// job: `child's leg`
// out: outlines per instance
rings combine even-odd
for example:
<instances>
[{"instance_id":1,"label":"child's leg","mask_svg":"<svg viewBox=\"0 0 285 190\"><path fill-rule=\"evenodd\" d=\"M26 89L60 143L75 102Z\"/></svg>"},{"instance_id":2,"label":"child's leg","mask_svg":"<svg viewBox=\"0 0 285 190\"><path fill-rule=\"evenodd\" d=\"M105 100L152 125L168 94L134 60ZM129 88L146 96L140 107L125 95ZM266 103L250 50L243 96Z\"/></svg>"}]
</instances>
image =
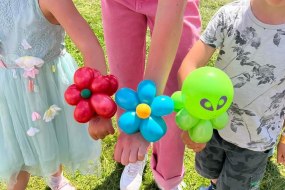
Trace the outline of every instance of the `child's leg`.
<instances>
[{"instance_id":1,"label":"child's leg","mask_svg":"<svg viewBox=\"0 0 285 190\"><path fill-rule=\"evenodd\" d=\"M216 189L221 190L225 189L238 190L244 190L259 189L260 182L262 178L266 168L266 164L268 159L268 151L264 152L259 152L253 151L246 149L241 148L228 142L223 140L219 135L217 131L215 131L212 139L207 145L205 149L196 155L195 163L197 172L204 177L211 179L218 179L211 181L216 182Z\"/></svg>"},{"instance_id":2,"label":"child's leg","mask_svg":"<svg viewBox=\"0 0 285 190\"><path fill-rule=\"evenodd\" d=\"M75 189L70 183L63 175L62 165L60 165L59 170L54 174L49 177L48 176L47 182L48 186L53 190L75 190Z\"/></svg>"},{"instance_id":3,"label":"child's leg","mask_svg":"<svg viewBox=\"0 0 285 190\"><path fill-rule=\"evenodd\" d=\"M30 175L28 172L24 171L20 171L19 175L18 173L16 184L12 185L14 186L11 185L11 188L9 185L8 189L11 190L25 190L29 181Z\"/></svg>"},{"instance_id":4,"label":"child's leg","mask_svg":"<svg viewBox=\"0 0 285 190\"><path fill-rule=\"evenodd\" d=\"M126 87L136 90L137 85L143 78L145 66L146 46L146 39L147 21L145 16L136 12L135 1L124 1L102 0L102 15L106 48L110 70L111 74L115 75L118 79L119 83L119 88ZM132 152L131 149L139 148L140 147L123 146L124 141L129 141L129 146L131 141L137 139L134 135L129 137L125 137L121 133L118 138L116 147L114 151L114 157L118 159L121 158L121 163L123 159L119 152ZM123 112L119 107L116 116L117 120ZM124 160L126 160L126 153L125 153ZM131 156L135 158L136 160L136 156Z\"/></svg>"},{"instance_id":5,"label":"child's leg","mask_svg":"<svg viewBox=\"0 0 285 190\"><path fill-rule=\"evenodd\" d=\"M124 6L114 1L107 0L102 2L104 31L111 72L119 77L120 87L127 86L135 89L137 85L143 77L145 58L145 42L146 22L148 22L152 31L157 1L122 1ZM175 126L173 117L168 117L167 122L171 121L171 126L167 134L172 137L168 139L164 137L161 141L165 141L154 146L154 153L159 161L152 166L156 168L155 176L167 182L169 186L174 186L179 184L182 178L184 172L182 170L184 146L180 138L181 131ZM184 40L181 40L180 49L167 85L167 89L171 89L166 93L170 94L175 90L177 90L177 71L184 57L196 39L198 34L197 25L200 25L200 20L197 5L191 1L187 10L187 14L191 10L190 15L195 14L194 18L190 16L185 21L185 27L183 35ZM171 143L171 147L173 147L173 154L169 154L169 143ZM143 14L150 14L147 21ZM131 10L135 8L135 12ZM163 188L165 185L161 184ZM159 173L162 175L157 175Z\"/></svg>"},{"instance_id":6,"label":"child's leg","mask_svg":"<svg viewBox=\"0 0 285 190\"><path fill-rule=\"evenodd\" d=\"M217 184L217 189L227 189L230 187L231 190L246 190L259 189L260 183L263 177L266 167L268 159L268 155L269 151L262 152L252 151L247 149L243 149L229 143L225 143L226 151L226 158L223 169L218 179Z\"/></svg>"},{"instance_id":7,"label":"child's leg","mask_svg":"<svg viewBox=\"0 0 285 190\"><path fill-rule=\"evenodd\" d=\"M102 0L102 9L104 33L108 58L111 73L117 77L119 82L119 87L128 87L136 90L138 84L143 78L145 66L146 42L146 38L147 20L145 15L136 12L136 1L130 0L129 1L123 0L113 1L115 0ZM149 143L142 138L140 134L128 135L120 132L116 145L114 154L115 160L116 160L125 164L136 161L140 158L144 159L144 154L146 154ZM117 118L122 114L122 109L118 109Z\"/></svg>"},{"instance_id":8,"label":"child's leg","mask_svg":"<svg viewBox=\"0 0 285 190\"><path fill-rule=\"evenodd\" d=\"M62 175L63 170L62 169L62 165L60 165L59 169L56 173L51 176L56 177L58 177Z\"/></svg>"},{"instance_id":9,"label":"child's leg","mask_svg":"<svg viewBox=\"0 0 285 190\"><path fill-rule=\"evenodd\" d=\"M212 138L207 144L205 148L201 152L197 153L196 152L195 161L195 168L197 172L198 173L202 176L206 178L211 179L212 182L216 184L217 180L218 179L223 168L226 157L225 151L223 148L223 144L224 140L221 138L216 130L214 130L214 133Z\"/></svg>"},{"instance_id":10,"label":"child's leg","mask_svg":"<svg viewBox=\"0 0 285 190\"><path fill-rule=\"evenodd\" d=\"M134 9L136 9L135 2L122 1L121 3L113 0L102 0L102 9L104 32L105 39L108 58L111 73L118 77L120 87L127 87L131 88L136 89L137 85L143 78L144 71L145 65L145 47L146 39L145 41L147 25L146 17L142 14L137 13Z\"/></svg>"}]
</instances>

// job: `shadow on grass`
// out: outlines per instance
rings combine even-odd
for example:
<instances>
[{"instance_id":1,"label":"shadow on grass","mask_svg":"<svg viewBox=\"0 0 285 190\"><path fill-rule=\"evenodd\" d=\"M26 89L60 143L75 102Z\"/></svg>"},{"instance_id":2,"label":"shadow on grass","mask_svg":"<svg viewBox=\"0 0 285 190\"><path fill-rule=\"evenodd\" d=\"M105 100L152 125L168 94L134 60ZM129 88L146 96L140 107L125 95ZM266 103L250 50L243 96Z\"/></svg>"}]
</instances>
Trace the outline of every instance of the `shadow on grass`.
<instances>
[{"instance_id":1,"label":"shadow on grass","mask_svg":"<svg viewBox=\"0 0 285 190\"><path fill-rule=\"evenodd\" d=\"M153 179L153 175L149 165L150 165L149 161L147 161L146 167L144 169L144 173L142 181L142 185L140 189L141 190L160 190L157 186L154 180Z\"/></svg>"},{"instance_id":2,"label":"shadow on grass","mask_svg":"<svg viewBox=\"0 0 285 190\"><path fill-rule=\"evenodd\" d=\"M93 190L119 190L120 178L122 172L124 168L124 166L120 164L116 164L116 167L112 173L107 177L105 179L101 184L94 188Z\"/></svg>"},{"instance_id":3,"label":"shadow on grass","mask_svg":"<svg viewBox=\"0 0 285 190\"><path fill-rule=\"evenodd\" d=\"M154 181L153 181L149 184L144 185L144 189L142 190L159 190L159 189Z\"/></svg>"},{"instance_id":4,"label":"shadow on grass","mask_svg":"<svg viewBox=\"0 0 285 190\"><path fill-rule=\"evenodd\" d=\"M285 188L285 177L280 174L278 167L278 165L277 165L270 160L269 160L267 164L266 172L264 177L261 183L261 190L284 190Z\"/></svg>"},{"instance_id":5,"label":"shadow on grass","mask_svg":"<svg viewBox=\"0 0 285 190\"><path fill-rule=\"evenodd\" d=\"M120 164L117 163L116 166L115 170L107 177L105 179L102 183L93 189L94 190L117 190L121 189L119 188L121 173L123 172L124 166ZM153 180L149 183L144 183L143 188L140 189L142 190L159 190L159 189ZM143 182L145 182L146 178L145 180L144 174L143 178ZM145 174L146 172L146 168L145 166L144 173Z\"/></svg>"}]
</instances>

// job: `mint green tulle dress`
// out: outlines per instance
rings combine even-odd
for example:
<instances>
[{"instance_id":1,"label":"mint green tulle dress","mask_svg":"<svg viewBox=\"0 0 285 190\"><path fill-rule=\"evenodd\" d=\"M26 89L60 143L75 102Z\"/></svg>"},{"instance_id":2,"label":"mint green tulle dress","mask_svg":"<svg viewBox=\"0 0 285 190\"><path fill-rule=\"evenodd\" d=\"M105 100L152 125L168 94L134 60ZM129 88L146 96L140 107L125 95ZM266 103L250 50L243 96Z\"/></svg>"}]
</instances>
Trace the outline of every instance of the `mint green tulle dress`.
<instances>
[{"instance_id":1,"label":"mint green tulle dress","mask_svg":"<svg viewBox=\"0 0 285 190\"><path fill-rule=\"evenodd\" d=\"M15 180L19 171L23 170L35 175L46 177L56 172L60 164L63 164L66 169L72 171L79 170L85 173L95 172L98 165L101 152L101 145L100 141L95 141L89 136L87 126L77 123L73 117L73 113L74 107L68 105L64 100L64 92L67 87L73 83L73 75L78 66L69 54L65 52L64 41L65 32L61 26L51 24L46 20L41 11L38 4L38 0L0 0L0 47L0 181L11 181Z\"/></svg>"}]
</instances>

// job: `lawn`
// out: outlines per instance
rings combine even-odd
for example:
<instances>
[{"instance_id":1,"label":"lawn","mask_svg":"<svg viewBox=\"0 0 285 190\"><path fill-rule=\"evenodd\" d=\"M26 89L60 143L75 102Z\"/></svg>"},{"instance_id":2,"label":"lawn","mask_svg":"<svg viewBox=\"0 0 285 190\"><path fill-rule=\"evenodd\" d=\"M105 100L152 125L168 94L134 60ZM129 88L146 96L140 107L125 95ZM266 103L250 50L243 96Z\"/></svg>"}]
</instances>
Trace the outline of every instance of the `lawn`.
<instances>
[{"instance_id":1,"label":"lawn","mask_svg":"<svg viewBox=\"0 0 285 190\"><path fill-rule=\"evenodd\" d=\"M85 176L78 173L74 174L66 174L67 178L80 190L114 190L119 189L119 181L123 166L114 162L113 157L113 149L117 136L117 135L107 137L103 142L103 153L101 157L102 164L101 175L89 175ZM88 22L98 37L100 42L105 49L102 24L101 19L100 4L100 0L90 0L86 1L82 0L74 0L75 3L80 12ZM268 163L267 171L263 181L261 190L285 190L285 167L275 163L275 155ZM184 180L187 187L184 189L195 190L202 184L208 184L208 180L204 179L197 174L194 169L194 155L192 151L186 150L185 162L186 172ZM201 5L201 11L203 22L203 28L217 9L229 0L202 0ZM147 165L143 180L142 190L153 190L157 189L152 177L149 165ZM48 189L42 179L38 177L32 177L29 184L28 189L33 190ZM67 48L71 54L75 57L79 64L82 64L82 58L79 52L67 36L66 41ZM5 185L0 185L0 190L5 189ZM214 60L210 61L213 63Z\"/></svg>"}]
</instances>

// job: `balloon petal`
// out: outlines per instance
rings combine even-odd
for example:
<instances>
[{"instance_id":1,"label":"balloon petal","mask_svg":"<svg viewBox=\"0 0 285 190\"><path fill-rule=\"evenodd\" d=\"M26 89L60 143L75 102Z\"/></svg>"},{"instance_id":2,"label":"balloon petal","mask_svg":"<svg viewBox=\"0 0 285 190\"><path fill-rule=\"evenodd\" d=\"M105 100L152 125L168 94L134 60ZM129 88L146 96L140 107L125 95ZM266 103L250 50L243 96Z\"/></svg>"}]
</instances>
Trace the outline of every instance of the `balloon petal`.
<instances>
[{"instance_id":1,"label":"balloon petal","mask_svg":"<svg viewBox=\"0 0 285 190\"><path fill-rule=\"evenodd\" d=\"M108 95L112 96L110 95L112 95L117 91L119 83L118 85L118 79L113 75L107 75L108 81L109 79L110 87L109 85Z\"/></svg>"},{"instance_id":2,"label":"balloon petal","mask_svg":"<svg viewBox=\"0 0 285 190\"><path fill-rule=\"evenodd\" d=\"M150 105L152 102L156 94L156 86L154 82L150 80L142 80L144 81L140 82L137 89L138 95L140 102L145 103Z\"/></svg>"},{"instance_id":3,"label":"balloon petal","mask_svg":"<svg viewBox=\"0 0 285 190\"><path fill-rule=\"evenodd\" d=\"M151 105L151 106L152 115L154 115L158 117L167 115L173 112L174 108L174 104L173 100L170 97L162 95L160 96L155 97Z\"/></svg>"},{"instance_id":4,"label":"balloon petal","mask_svg":"<svg viewBox=\"0 0 285 190\"><path fill-rule=\"evenodd\" d=\"M91 83L90 88L93 93L99 93L111 95L109 94L108 93L108 92L110 88L111 85L109 80L108 77L109 76L99 76L95 78L94 77Z\"/></svg>"},{"instance_id":5,"label":"balloon petal","mask_svg":"<svg viewBox=\"0 0 285 190\"><path fill-rule=\"evenodd\" d=\"M139 104L139 100L136 92L133 90L129 88L121 88L120 91L119 89L115 95L115 101L120 108L127 110L135 110L137 105Z\"/></svg>"},{"instance_id":6,"label":"balloon petal","mask_svg":"<svg viewBox=\"0 0 285 190\"><path fill-rule=\"evenodd\" d=\"M187 131L191 129L193 127L198 124L199 120L199 119L189 114L186 110L187 109L183 109L179 111L176 115L176 123L180 129Z\"/></svg>"},{"instance_id":7,"label":"balloon petal","mask_svg":"<svg viewBox=\"0 0 285 190\"><path fill-rule=\"evenodd\" d=\"M177 91L173 93L171 97L174 102L174 111L177 112L181 110L184 106L183 102L182 93L181 91Z\"/></svg>"},{"instance_id":8,"label":"balloon petal","mask_svg":"<svg viewBox=\"0 0 285 190\"><path fill-rule=\"evenodd\" d=\"M167 130L166 124L165 123L163 119L159 117L150 117L147 119L142 121L140 128L140 131L143 137L149 142L155 142L161 139L165 134Z\"/></svg>"},{"instance_id":9,"label":"balloon petal","mask_svg":"<svg viewBox=\"0 0 285 190\"><path fill-rule=\"evenodd\" d=\"M192 140L193 141L197 143L205 143L209 141L212 137L213 133L213 128L211 122L208 120L200 120L200 121L197 125L190 129L189 134L189 135Z\"/></svg>"},{"instance_id":10,"label":"balloon petal","mask_svg":"<svg viewBox=\"0 0 285 190\"><path fill-rule=\"evenodd\" d=\"M140 119L137 117L135 112L124 112L126 113L122 114L118 121L118 124L121 130L127 134L133 134L139 131L139 127L141 123L141 119Z\"/></svg>"},{"instance_id":11,"label":"balloon petal","mask_svg":"<svg viewBox=\"0 0 285 190\"><path fill-rule=\"evenodd\" d=\"M117 106L111 97L107 95L103 94L93 94L90 100L92 106L96 113L101 116L105 118L110 118L115 115L115 114L117 110Z\"/></svg>"},{"instance_id":12,"label":"balloon petal","mask_svg":"<svg viewBox=\"0 0 285 190\"><path fill-rule=\"evenodd\" d=\"M74 117L77 122L81 123L85 123L89 121L93 116L94 115L94 111L90 102L86 100L81 100L76 106L74 112Z\"/></svg>"},{"instance_id":13,"label":"balloon petal","mask_svg":"<svg viewBox=\"0 0 285 190\"><path fill-rule=\"evenodd\" d=\"M213 124L213 128L218 130L222 129L227 125L229 118L228 114L227 113L226 111L225 113L224 113L221 115L211 120L212 124Z\"/></svg>"},{"instance_id":14,"label":"balloon petal","mask_svg":"<svg viewBox=\"0 0 285 190\"><path fill-rule=\"evenodd\" d=\"M88 67L82 67L78 69L77 69L75 73L74 74L74 82L79 89L89 88L90 85L93 79L94 75L94 73L92 69Z\"/></svg>"},{"instance_id":15,"label":"balloon petal","mask_svg":"<svg viewBox=\"0 0 285 190\"><path fill-rule=\"evenodd\" d=\"M81 99L81 91L77 88L75 84L73 84L69 86L66 90L64 94L64 97L67 103L71 105L77 105Z\"/></svg>"}]
</instances>

